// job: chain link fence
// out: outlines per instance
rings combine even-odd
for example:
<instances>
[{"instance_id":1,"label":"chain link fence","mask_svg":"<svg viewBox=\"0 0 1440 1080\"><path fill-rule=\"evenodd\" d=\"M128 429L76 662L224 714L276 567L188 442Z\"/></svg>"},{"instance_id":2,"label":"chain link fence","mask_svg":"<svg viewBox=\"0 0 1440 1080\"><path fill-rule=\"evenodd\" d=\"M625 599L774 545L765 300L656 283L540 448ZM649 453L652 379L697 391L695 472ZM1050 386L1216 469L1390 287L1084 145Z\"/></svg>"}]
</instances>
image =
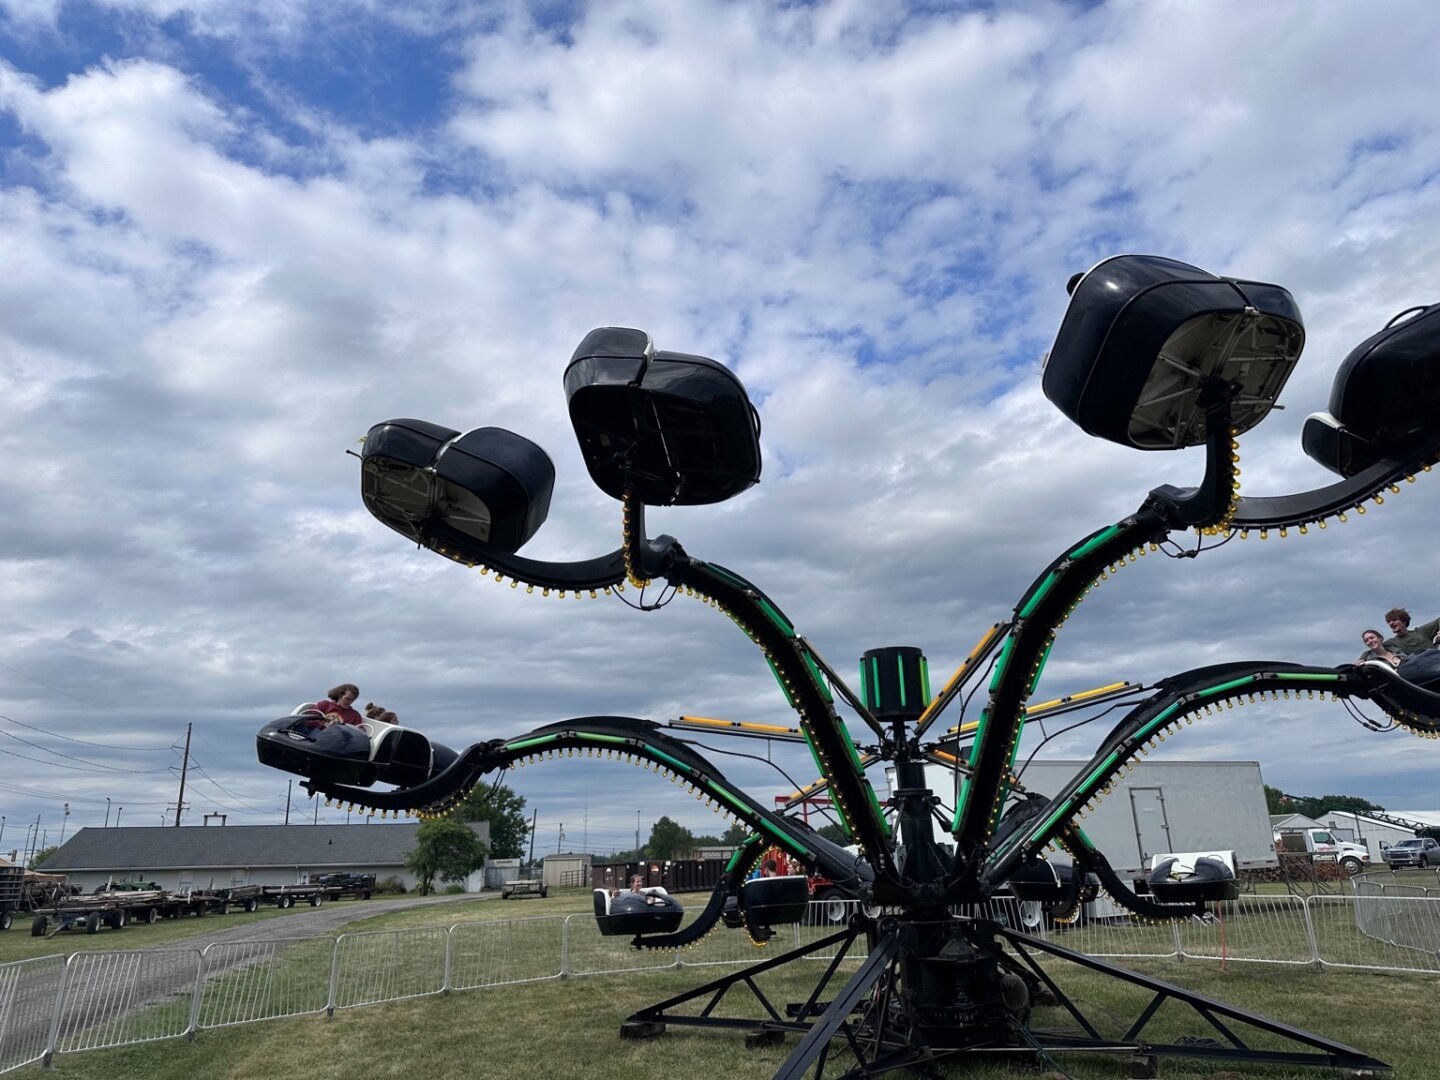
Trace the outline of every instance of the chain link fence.
<instances>
[{"instance_id":1,"label":"chain link fence","mask_svg":"<svg viewBox=\"0 0 1440 1080\"><path fill-rule=\"evenodd\" d=\"M212 945L202 950L80 952L0 965L0 1074L61 1054L178 1037L192 1038L199 1030L323 1012L414 997L564 978L697 966L740 966L818 941L844 927L857 904L815 902L803 923L780 927L765 948L756 948L744 932L717 930L687 949L635 950L627 937L603 937L589 914L488 921L285 941L267 940ZM1054 924L1037 905L993 900L982 909L957 909L957 914L985 917L1083 953L1107 958L1167 958L1440 974L1440 883L1413 885L1379 875L1356 881L1354 896L1248 895L1209 907L1204 916L1169 924L1140 923L1123 916L1081 919L1073 924ZM828 963L834 953L823 949L805 960ZM863 959L863 949L851 949L850 962Z\"/></svg>"}]
</instances>

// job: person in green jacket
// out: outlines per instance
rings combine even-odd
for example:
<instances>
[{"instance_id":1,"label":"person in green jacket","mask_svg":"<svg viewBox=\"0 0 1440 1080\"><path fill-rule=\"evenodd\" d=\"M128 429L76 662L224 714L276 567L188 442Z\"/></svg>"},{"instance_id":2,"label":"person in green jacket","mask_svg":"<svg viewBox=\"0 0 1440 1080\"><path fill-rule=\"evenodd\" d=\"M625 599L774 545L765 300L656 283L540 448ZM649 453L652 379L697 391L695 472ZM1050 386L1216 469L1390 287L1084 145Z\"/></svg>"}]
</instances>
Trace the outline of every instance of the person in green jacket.
<instances>
[{"instance_id":1,"label":"person in green jacket","mask_svg":"<svg viewBox=\"0 0 1440 1080\"><path fill-rule=\"evenodd\" d=\"M1384 648L1405 655L1413 655L1437 647L1436 637L1440 635L1440 617L1412 629L1410 627L1411 617L1409 612L1402 608L1395 608L1386 613L1385 619L1394 636L1384 642Z\"/></svg>"}]
</instances>

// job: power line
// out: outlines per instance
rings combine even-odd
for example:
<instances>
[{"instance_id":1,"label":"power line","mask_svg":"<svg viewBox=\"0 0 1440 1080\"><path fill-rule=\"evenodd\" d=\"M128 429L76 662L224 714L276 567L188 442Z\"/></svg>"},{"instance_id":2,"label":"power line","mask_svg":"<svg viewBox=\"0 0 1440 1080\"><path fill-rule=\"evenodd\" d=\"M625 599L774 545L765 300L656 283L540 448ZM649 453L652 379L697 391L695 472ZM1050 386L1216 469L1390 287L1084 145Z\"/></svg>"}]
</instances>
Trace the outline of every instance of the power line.
<instances>
[{"instance_id":1,"label":"power line","mask_svg":"<svg viewBox=\"0 0 1440 1080\"><path fill-rule=\"evenodd\" d=\"M111 750L117 750L131 752L152 752L166 748L165 746L137 747L97 742L92 740L79 739L61 734L42 727L0 714L0 719L16 725L48 735L54 738L83 745L93 746Z\"/></svg>"},{"instance_id":2,"label":"power line","mask_svg":"<svg viewBox=\"0 0 1440 1080\"><path fill-rule=\"evenodd\" d=\"M121 767L104 765L58 751L53 750L41 744L25 739L10 732L0 729L0 734L42 752L90 766L97 770L119 773L140 774L166 770L141 770L129 769ZM0 753L15 753L12 751L0 751ZM28 758L26 760L39 760ZM60 763L48 763L56 765Z\"/></svg>"}]
</instances>

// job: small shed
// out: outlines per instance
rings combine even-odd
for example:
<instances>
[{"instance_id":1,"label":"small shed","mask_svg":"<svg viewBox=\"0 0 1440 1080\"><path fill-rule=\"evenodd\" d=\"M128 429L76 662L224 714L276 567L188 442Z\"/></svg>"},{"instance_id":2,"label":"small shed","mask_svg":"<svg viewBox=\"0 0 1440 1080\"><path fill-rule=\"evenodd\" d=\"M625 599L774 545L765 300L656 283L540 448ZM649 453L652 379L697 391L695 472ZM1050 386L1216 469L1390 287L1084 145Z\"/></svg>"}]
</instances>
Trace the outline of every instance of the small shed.
<instances>
[{"instance_id":1,"label":"small shed","mask_svg":"<svg viewBox=\"0 0 1440 1080\"><path fill-rule=\"evenodd\" d=\"M542 859L542 883L548 887L558 887L575 886L588 887L590 882L592 857L589 853L578 853L568 852L548 855Z\"/></svg>"}]
</instances>

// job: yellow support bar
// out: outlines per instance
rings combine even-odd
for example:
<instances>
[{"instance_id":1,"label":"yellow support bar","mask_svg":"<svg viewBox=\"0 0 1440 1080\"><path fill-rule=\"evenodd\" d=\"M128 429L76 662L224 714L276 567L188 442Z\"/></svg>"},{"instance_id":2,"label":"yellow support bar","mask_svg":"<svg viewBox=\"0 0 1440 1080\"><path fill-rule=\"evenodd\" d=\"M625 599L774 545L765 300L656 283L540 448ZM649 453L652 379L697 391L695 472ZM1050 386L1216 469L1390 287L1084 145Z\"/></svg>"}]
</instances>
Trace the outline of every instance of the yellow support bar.
<instances>
[{"instance_id":1,"label":"yellow support bar","mask_svg":"<svg viewBox=\"0 0 1440 1080\"><path fill-rule=\"evenodd\" d=\"M787 805L782 809L788 809L797 801L818 790L829 786L830 780L820 779L795 792L786 797ZM866 754L859 756L862 770L879 759L875 755Z\"/></svg>"},{"instance_id":2,"label":"yellow support bar","mask_svg":"<svg viewBox=\"0 0 1440 1080\"><path fill-rule=\"evenodd\" d=\"M732 721L712 718L683 715L677 718L677 722L700 725L706 725L718 728L803 737L801 729L753 722Z\"/></svg>"},{"instance_id":3,"label":"yellow support bar","mask_svg":"<svg viewBox=\"0 0 1440 1080\"><path fill-rule=\"evenodd\" d=\"M1122 681L1030 706L1022 711L1026 720L1037 719L1051 711L1076 704L1093 698L1098 699L1108 696L1113 696L1137 688L1139 684ZM963 735L972 733L978 726L978 721L948 729L947 734L958 734Z\"/></svg>"},{"instance_id":4,"label":"yellow support bar","mask_svg":"<svg viewBox=\"0 0 1440 1080\"><path fill-rule=\"evenodd\" d=\"M971 670L979 657L983 656L996 637L1000 635L1005 624L996 623L986 632L960 665L940 693L935 696L916 722L917 727L922 728L930 720L932 715L946 700L949 693Z\"/></svg>"}]
</instances>

